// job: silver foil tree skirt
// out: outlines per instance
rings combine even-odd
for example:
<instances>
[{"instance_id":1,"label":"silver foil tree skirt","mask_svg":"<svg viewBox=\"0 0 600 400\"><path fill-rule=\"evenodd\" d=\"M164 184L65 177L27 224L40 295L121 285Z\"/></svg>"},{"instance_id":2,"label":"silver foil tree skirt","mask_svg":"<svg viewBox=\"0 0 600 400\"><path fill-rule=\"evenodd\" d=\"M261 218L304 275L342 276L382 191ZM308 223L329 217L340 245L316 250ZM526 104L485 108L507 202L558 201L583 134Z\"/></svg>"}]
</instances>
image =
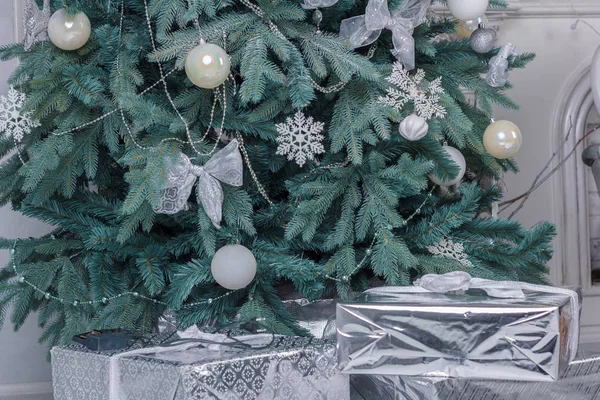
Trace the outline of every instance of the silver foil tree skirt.
<instances>
[{"instance_id":1,"label":"silver foil tree skirt","mask_svg":"<svg viewBox=\"0 0 600 400\"><path fill-rule=\"evenodd\" d=\"M534 382L512 381L482 380L432 378L411 376L355 375L351 376L352 400L451 400L462 399L485 400L591 400L600 399L600 354L582 355L571 364L567 370L563 379L553 382Z\"/></svg>"}]
</instances>

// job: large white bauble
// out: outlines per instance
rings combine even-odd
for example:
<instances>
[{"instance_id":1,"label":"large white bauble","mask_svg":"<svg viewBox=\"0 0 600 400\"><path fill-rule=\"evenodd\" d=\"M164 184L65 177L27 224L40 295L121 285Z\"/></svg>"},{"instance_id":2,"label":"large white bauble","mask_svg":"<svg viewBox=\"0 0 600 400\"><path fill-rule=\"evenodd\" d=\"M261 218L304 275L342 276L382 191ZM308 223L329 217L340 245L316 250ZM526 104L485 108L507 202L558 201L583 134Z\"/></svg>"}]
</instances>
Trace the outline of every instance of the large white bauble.
<instances>
[{"instance_id":1,"label":"large white bauble","mask_svg":"<svg viewBox=\"0 0 600 400\"><path fill-rule=\"evenodd\" d=\"M451 13L456 18L463 21L472 20L482 17L485 13L488 7L489 0L448 0L447 3Z\"/></svg>"},{"instance_id":2,"label":"large white bauble","mask_svg":"<svg viewBox=\"0 0 600 400\"><path fill-rule=\"evenodd\" d=\"M483 137L483 143L486 150L494 157L500 159L507 159L513 157L520 150L522 143L522 136L520 130L517 125L509 121L504 120L500 120L492 123L486 130Z\"/></svg>"},{"instance_id":3,"label":"large white bauble","mask_svg":"<svg viewBox=\"0 0 600 400\"><path fill-rule=\"evenodd\" d=\"M58 9L51 17L48 23L48 35L52 43L60 49L70 51L78 49L84 46L89 39L91 32L91 24L89 19L85 13L79 12L74 15L68 15L65 9Z\"/></svg>"},{"instance_id":4,"label":"large white bauble","mask_svg":"<svg viewBox=\"0 0 600 400\"><path fill-rule=\"evenodd\" d=\"M442 186L451 186L459 184L464 176L466 171L466 161L464 157L461 152L457 149L453 147L449 146L444 146L443 149L452 160L459 166L460 170L457 176L452 179L446 180L442 180L437 176L433 174L429 174L429 179L436 184Z\"/></svg>"},{"instance_id":5,"label":"large white bauble","mask_svg":"<svg viewBox=\"0 0 600 400\"><path fill-rule=\"evenodd\" d=\"M228 245L223 247L216 252L211 263L211 272L216 282L221 286L227 289L232 290L242 289L250 284L256 275L257 263L255 258L251 251L244 246L235 244L236 245Z\"/></svg>"},{"instance_id":6,"label":"large white bauble","mask_svg":"<svg viewBox=\"0 0 600 400\"><path fill-rule=\"evenodd\" d=\"M591 71L592 90L595 104L599 113L600 111L600 46L599 46L594 56L592 64Z\"/></svg>"},{"instance_id":7,"label":"large white bauble","mask_svg":"<svg viewBox=\"0 0 600 400\"><path fill-rule=\"evenodd\" d=\"M185 66L185 70L188 77L196 86L207 89L212 89L217 87L224 83L229 75L230 71L230 58L223 48L211 43L204 43L191 50L186 59Z\"/></svg>"},{"instance_id":8,"label":"large white bauble","mask_svg":"<svg viewBox=\"0 0 600 400\"><path fill-rule=\"evenodd\" d=\"M427 122L424 118L419 116L415 114L411 114L400 123L399 130L400 134L405 138L410 141L417 141L425 137L428 132L429 127Z\"/></svg>"}]
</instances>

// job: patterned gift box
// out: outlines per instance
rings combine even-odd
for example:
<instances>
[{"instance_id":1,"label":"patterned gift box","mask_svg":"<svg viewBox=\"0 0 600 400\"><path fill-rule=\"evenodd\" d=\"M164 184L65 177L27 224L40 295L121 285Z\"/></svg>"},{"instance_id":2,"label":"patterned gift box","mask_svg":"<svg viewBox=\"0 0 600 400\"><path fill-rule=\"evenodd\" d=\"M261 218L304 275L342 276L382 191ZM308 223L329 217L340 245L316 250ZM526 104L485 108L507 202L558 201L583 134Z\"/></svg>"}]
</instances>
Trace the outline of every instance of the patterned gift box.
<instances>
[{"instance_id":1,"label":"patterned gift box","mask_svg":"<svg viewBox=\"0 0 600 400\"><path fill-rule=\"evenodd\" d=\"M232 348L220 345L200 346L196 343L189 344L187 349L156 347L160 341L154 340L145 344L153 349L138 345L121 352L93 352L80 345L52 348L52 365L55 400L185 400L221 399L268 400L276 399L295 400L349 400L349 379L338 372L335 344L314 339L293 337L277 337L271 345L261 350Z\"/></svg>"}]
</instances>

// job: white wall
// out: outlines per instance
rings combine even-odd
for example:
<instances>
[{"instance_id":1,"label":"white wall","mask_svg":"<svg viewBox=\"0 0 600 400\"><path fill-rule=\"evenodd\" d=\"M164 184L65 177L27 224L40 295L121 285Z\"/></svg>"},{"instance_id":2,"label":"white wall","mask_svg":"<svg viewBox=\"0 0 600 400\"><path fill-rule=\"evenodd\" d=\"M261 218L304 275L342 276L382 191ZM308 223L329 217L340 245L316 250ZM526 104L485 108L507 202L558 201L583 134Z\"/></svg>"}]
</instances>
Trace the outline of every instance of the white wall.
<instances>
[{"instance_id":1,"label":"white wall","mask_svg":"<svg viewBox=\"0 0 600 400\"><path fill-rule=\"evenodd\" d=\"M13 332L10 320L6 322L0 333L0 399L3 395L29 392L37 385L17 385L51 381L50 366L46 360L46 350L44 346L37 344L41 332L37 325L36 317L32 316L17 333ZM0 237L13 238L19 238L39 235L48 232L48 227L36 221L28 219L14 212L8 207L0 208ZM15 26L13 12L13 2L8 0L0 0L0 46L15 41ZM0 94L4 94L8 91L7 80L14 67L14 63L6 62L0 62ZM7 265L9 258L8 251L1 251L0 256L0 266Z\"/></svg>"},{"instance_id":2,"label":"white wall","mask_svg":"<svg viewBox=\"0 0 600 400\"><path fill-rule=\"evenodd\" d=\"M509 95L521 105L521 110L514 112L497 109L496 118L512 120L520 127L524 137L523 147L515 158L521 169L520 175L506 175L505 180L508 189L507 198L512 198L526 191L553 153L558 132L551 132L559 94L572 73L583 64L589 61L600 42L600 37L582 24L575 30L570 29L576 17L562 17L560 18L525 18L507 19L501 25L499 43L514 42L519 52L535 52L538 58L525 69L513 71L511 78L514 87ZM555 222L555 210L557 203L554 197L553 178L534 193L518 215L518 219L526 226L532 226L540 220ZM600 18L587 17L587 21L600 29ZM560 268L556 259L551 264L551 268Z\"/></svg>"}]
</instances>

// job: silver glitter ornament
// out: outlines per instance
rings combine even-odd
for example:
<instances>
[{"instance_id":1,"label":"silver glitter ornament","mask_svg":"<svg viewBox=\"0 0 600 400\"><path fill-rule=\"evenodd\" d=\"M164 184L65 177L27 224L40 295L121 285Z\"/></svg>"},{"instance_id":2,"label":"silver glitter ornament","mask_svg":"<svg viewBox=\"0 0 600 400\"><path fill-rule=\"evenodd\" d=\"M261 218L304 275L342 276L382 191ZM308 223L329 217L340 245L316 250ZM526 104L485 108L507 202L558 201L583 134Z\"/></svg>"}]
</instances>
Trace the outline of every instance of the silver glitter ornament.
<instances>
[{"instance_id":1,"label":"silver glitter ornament","mask_svg":"<svg viewBox=\"0 0 600 400\"><path fill-rule=\"evenodd\" d=\"M24 26L24 42L23 42L25 51L28 51L36 43L47 39L47 33L48 23L51 16L50 0L44 0L42 10L39 9L35 0L26 0L24 8L24 18L23 22Z\"/></svg>"},{"instance_id":2,"label":"silver glitter ornament","mask_svg":"<svg viewBox=\"0 0 600 400\"><path fill-rule=\"evenodd\" d=\"M478 53L483 54L487 53L493 49L496 39L496 33L493 29L483 28L479 28L473 32L470 39L470 43L471 47L474 51Z\"/></svg>"}]
</instances>

